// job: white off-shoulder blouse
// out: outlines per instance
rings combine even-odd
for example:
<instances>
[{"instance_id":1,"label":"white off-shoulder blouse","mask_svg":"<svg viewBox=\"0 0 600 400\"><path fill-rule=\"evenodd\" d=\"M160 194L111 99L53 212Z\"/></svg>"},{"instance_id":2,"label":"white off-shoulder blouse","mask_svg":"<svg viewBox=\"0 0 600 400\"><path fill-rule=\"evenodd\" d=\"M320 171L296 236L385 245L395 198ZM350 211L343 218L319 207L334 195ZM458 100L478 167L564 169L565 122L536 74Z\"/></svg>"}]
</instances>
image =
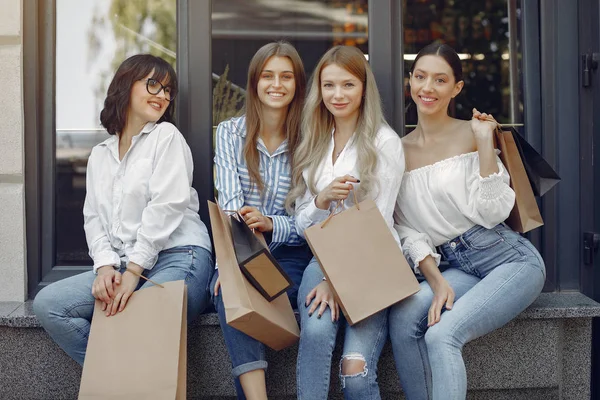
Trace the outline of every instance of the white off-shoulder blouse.
<instances>
[{"instance_id":1,"label":"white off-shoulder blouse","mask_svg":"<svg viewBox=\"0 0 600 400\"><path fill-rule=\"evenodd\" d=\"M496 156L499 172L484 178L480 176L479 157L477 152L468 153L449 158L405 173L397 200L394 215L395 227L400 238L405 255L413 264L417 273L419 263L430 254L439 266L440 256L436 251L436 247L462 234L475 225L491 228L504 221L512 210L515 200L515 192L509 187L510 177L498 156L499 150Z\"/></svg>"}]
</instances>

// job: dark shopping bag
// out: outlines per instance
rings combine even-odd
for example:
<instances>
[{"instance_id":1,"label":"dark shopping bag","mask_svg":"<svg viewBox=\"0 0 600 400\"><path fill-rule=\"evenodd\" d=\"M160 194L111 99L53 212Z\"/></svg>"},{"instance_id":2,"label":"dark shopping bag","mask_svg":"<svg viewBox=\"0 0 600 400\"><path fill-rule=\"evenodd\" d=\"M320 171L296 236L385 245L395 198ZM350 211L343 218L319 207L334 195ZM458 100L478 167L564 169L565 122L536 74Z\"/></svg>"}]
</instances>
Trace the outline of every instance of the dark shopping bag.
<instances>
[{"instance_id":1,"label":"dark shopping bag","mask_svg":"<svg viewBox=\"0 0 600 400\"><path fill-rule=\"evenodd\" d=\"M233 243L238 264L242 272L246 278L259 292L266 300L271 301L279 296L292 286L293 282L291 279L271 254L260 232L254 232L249 228L240 214L236 212L231 218L231 230Z\"/></svg>"},{"instance_id":2,"label":"dark shopping bag","mask_svg":"<svg viewBox=\"0 0 600 400\"><path fill-rule=\"evenodd\" d=\"M525 169L535 195L541 197L556 185L561 179L547 161L528 143L526 139L522 136L513 128L503 128L504 131L511 130L517 147L521 156Z\"/></svg>"},{"instance_id":3,"label":"dark shopping bag","mask_svg":"<svg viewBox=\"0 0 600 400\"><path fill-rule=\"evenodd\" d=\"M530 231L543 225L543 220L533 193L532 187L527 175L516 141L518 134L509 129L498 126L495 133L496 144L500 152L499 156L510 177L510 187L515 191L515 204L509 216L505 222L516 232L523 233Z\"/></svg>"}]
</instances>

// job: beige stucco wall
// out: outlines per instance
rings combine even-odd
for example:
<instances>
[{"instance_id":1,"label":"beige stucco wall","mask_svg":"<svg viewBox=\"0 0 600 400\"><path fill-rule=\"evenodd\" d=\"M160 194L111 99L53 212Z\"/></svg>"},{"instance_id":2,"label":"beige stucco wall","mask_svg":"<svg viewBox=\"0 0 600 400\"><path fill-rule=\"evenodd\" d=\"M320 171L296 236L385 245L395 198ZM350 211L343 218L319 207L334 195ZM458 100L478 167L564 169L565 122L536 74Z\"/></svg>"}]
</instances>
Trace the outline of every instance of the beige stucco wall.
<instances>
[{"instance_id":1,"label":"beige stucco wall","mask_svg":"<svg viewBox=\"0 0 600 400\"><path fill-rule=\"evenodd\" d=\"M22 69L22 0L0 0L0 75L2 83L0 91L0 108L1 112L0 123L0 301L23 301L27 298L26 283L25 216L24 176L24 149Z\"/></svg>"}]
</instances>

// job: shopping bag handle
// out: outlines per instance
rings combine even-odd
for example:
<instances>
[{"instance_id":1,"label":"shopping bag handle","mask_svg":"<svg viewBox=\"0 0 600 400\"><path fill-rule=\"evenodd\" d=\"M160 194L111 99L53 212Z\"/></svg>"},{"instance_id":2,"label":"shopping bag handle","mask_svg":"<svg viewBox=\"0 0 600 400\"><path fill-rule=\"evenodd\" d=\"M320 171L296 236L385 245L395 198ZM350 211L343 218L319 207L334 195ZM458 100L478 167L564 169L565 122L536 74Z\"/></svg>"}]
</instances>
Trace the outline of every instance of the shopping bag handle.
<instances>
[{"instance_id":1,"label":"shopping bag handle","mask_svg":"<svg viewBox=\"0 0 600 400\"><path fill-rule=\"evenodd\" d=\"M129 268L126 268L126 271L128 271L134 275L139 277L153 284L162 288L164 288L164 286L156 282L155 282L139 273Z\"/></svg>"},{"instance_id":2,"label":"shopping bag handle","mask_svg":"<svg viewBox=\"0 0 600 400\"><path fill-rule=\"evenodd\" d=\"M336 206L334 210L330 213L326 220L321 224L321 228L324 228L329 222L333 217L333 216L338 214L337 210L341 207L343 208L344 200L340 200L342 201L338 201ZM358 211L360 208L354 188L352 190L354 201Z\"/></svg>"},{"instance_id":3,"label":"shopping bag handle","mask_svg":"<svg viewBox=\"0 0 600 400\"><path fill-rule=\"evenodd\" d=\"M232 214L236 216L240 222L244 221L244 219L242 215L240 214L239 210L223 210L223 212ZM255 233L255 229L253 228L251 229L252 233Z\"/></svg>"}]
</instances>

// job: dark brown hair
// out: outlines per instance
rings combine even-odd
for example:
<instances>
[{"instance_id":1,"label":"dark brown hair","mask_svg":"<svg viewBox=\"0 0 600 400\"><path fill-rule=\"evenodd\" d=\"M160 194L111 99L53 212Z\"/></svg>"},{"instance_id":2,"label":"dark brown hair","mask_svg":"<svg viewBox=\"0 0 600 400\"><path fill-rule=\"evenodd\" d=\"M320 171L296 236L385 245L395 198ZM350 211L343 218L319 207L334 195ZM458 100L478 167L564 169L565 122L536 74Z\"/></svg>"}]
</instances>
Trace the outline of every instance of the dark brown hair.
<instances>
[{"instance_id":1,"label":"dark brown hair","mask_svg":"<svg viewBox=\"0 0 600 400\"><path fill-rule=\"evenodd\" d=\"M119 133L123 130L126 124L126 119L130 101L130 96L132 87L135 82L143 79L151 73L153 74L152 78L160 82L168 81L167 85L171 88L171 94L174 99L177 95L178 83L176 74L172 66L162 58L148 54L139 54L127 58L118 68L109 86L103 109L100 114L100 121L103 127L112 135ZM175 105L173 100L169 104L164 114L157 122L162 122L164 121L174 123L174 113Z\"/></svg>"},{"instance_id":2,"label":"dark brown hair","mask_svg":"<svg viewBox=\"0 0 600 400\"><path fill-rule=\"evenodd\" d=\"M420 50L415 59L411 67L410 72L412 73L418 61L422 56L431 55L436 55L442 57L450 66L453 72L455 82L459 82L463 80L462 63L456 51L450 46L444 43L437 42L433 42Z\"/></svg>"},{"instance_id":3,"label":"dark brown hair","mask_svg":"<svg viewBox=\"0 0 600 400\"><path fill-rule=\"evenodd\" d=\"M283 41L269 43L260 48L252 58L248 69L247 90L244 110L246 117L246 142L244 148L244 155L252 184L255 184L261 194L264 187L264 183L261 178L259 168L259 155L256 143L258 138L261 124L261 114L262 104L258 97L257 86L264 66L271 57L286 57L292 62L295 85L295 95L289 106L285 124L285 134L288 140L288 155L291 167L293 168L293 156L299 141L300 134L301 114L304 102L306 87L306 75L302 61L296 49L290 44Z\"/></svg>"}]
</instances>

